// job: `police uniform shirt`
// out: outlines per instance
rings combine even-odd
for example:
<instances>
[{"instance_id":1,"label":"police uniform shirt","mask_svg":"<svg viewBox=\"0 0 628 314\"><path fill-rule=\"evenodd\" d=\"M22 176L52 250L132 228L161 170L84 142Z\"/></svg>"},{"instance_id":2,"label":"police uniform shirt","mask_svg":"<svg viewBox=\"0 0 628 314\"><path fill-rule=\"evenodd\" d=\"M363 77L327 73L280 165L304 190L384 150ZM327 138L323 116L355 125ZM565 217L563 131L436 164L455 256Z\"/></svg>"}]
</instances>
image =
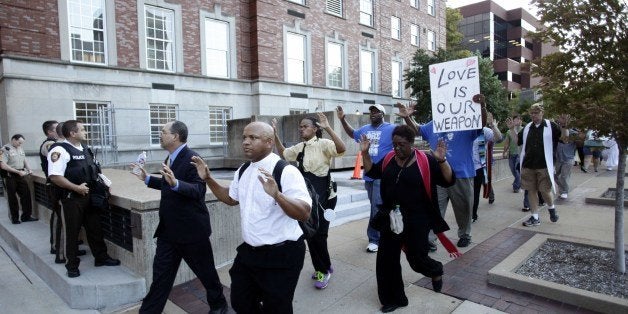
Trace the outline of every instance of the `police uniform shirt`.
<instances>
[{"instance_id":1,"label":"police uniform shirt","mask_svg":"<svg viewBox=\"0 0 628 314\"><path fill-rule=\"evenodd\" d=\"M258 177L260 175L259 168L263 168L271 173L280 157L272 152L263 159L257 162L252 162L239 179L239 171L235 171L233 180L229 188L229 196L240 203L242 237L244 242L252 246L270 245L283 242L287 240L297 240L303 233L296 220L286 215L284 211L272 197L266 193ZM288 197L304 201L308 204L312 203L302 175L296 167L289 165L283 169L281 179L282 193Z\"/></svg>"},{"instance_id":2,"label":"police uniform shirt","mask_svg":"<svg viewBox=\"0 0 628 314\"><path fill-rule=\"evenodd\" d=\"M56 146L49 152L47 157L48 161L48 172L49 176L56 175L64 176L67 165L70 160L70 154L61 146ZM82 143L77 146L71 144L69 141L65 140L62 142L68 143L78 149L83 151Z\"/></svg>"},{"instance_id":3,"label":"police uniform shirt","mask_svg":"<svg viewBox=\"0 0 628 314\"><path fill-rule=\"evenodd\" d=\"M17 170L23 170L25 167L25 153L22 147L15 148L13 145L8 144L3 147L5 156L4 160L7 165Z\"/></svg>"}]
</instances>

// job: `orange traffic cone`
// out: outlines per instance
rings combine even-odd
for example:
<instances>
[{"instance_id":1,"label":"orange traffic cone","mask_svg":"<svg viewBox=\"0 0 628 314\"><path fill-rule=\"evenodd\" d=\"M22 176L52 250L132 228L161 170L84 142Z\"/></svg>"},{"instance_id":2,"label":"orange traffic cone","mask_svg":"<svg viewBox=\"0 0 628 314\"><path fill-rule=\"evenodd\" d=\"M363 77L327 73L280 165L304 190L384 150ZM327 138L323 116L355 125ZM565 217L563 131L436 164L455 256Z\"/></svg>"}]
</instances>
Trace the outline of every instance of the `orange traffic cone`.
<instances>
[{"instance_id":1,"label":"orange traffic cone","mask_svg":"<svg viewBox=\"0 0 628 314\"><path fill-rule=\"evenodd\" d=\"M362 156L361 151L358 151L358 154L357 154L354 168L353 175L351 178L352 179L361 180L362 178L362 170L361 172L362 164Z\"/></svg>"}]
</instances>

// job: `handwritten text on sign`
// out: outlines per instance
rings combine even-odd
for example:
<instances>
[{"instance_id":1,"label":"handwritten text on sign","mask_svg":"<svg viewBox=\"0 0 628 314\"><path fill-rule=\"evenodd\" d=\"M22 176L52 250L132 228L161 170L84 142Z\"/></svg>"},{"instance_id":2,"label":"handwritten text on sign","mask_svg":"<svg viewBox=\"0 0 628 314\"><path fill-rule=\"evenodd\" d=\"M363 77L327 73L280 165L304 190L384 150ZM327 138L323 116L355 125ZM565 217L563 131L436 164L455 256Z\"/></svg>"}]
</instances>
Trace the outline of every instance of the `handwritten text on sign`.
<instances>
[{"instance_id":1,"label":"handwritten text on sign","mask_svg":"<svg viewBox=\"0 0 628 314\"><path fill-rule=\"evenodd\" d=\"M480 93L479 80L479 65L477 56L430 65L430 82L432 106L433 126L434 133L468 130L481 128L481 105L472 101L473 96Z\"/></svg>"}]
</instances>

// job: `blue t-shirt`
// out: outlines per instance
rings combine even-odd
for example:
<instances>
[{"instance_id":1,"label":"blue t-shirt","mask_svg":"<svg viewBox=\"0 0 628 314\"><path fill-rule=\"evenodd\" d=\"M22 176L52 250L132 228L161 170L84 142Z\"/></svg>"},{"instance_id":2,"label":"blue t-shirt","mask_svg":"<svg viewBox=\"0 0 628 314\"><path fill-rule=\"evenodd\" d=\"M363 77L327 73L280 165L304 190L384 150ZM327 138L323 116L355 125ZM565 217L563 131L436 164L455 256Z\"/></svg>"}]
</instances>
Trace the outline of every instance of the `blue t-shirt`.
<instances>
[{"instance_id":1,"label":"blue t-shirt","mask_svg":"<svg viewBox=\"0 0 628 314\"><path fill-rule=\"evenodd\" d=\"M362 134L365 134L370 141L369 154L373 163L374 164L383 159L388 152L392 151L393 147L392 142L392 135L395 125L385 122L384 122L377 127L374 127L370 124L365 125L357 130L354 130L354 141L359 142ZM368 181L372 181L372 179L364 175L364 180Z\"/></svg>"},{"instance_id":2,"label":"blue t-shirt","mask_svg":"<svg viewBox=\"0 0 628 314\"><path fill-rule=\"evenodd\" d=\"M447 153L447 159L457 178L471 178L475 177L475 170L472 156L474 140L481 134L482 129L450 132L433 133L433 121L430 122L420 127L420 129L423 139L429 142L431 150L435 150L439 139L441 138L446 142L448 150Z\"/></svg>"}]
</instances>

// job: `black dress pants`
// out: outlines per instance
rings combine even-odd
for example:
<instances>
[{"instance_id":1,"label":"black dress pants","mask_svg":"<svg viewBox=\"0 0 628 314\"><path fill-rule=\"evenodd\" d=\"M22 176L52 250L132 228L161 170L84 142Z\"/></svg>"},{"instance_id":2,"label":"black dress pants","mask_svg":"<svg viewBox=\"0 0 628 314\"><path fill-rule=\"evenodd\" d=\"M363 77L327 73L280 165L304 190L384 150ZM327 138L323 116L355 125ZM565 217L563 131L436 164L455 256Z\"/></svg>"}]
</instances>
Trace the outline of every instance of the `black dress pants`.
<instances>
[{"instance_id":1,"label":"black dress pants","mask_svg":"<svg viewBox=\"0 0 628 314\"><path fill-rule=\"evenodd\" d=\"M476 170L476 174L474 178L473 203L472 219L476 219L478 218L477 211L478 213L479 202L482 186L485 180L483 168L480 168Z\"/></svg>"},{"instance_id":2,"label":"black dress pants","mask_svg":"<svg viewBox=\"0 0 628 314\"><path fill-rule=\"evenodd\" d=\"M81 260L76 256L78 244L77 241L81 227L85 227L86 238L91 251L96 261L102 261L108 259L107 248L103 236L100 220L100 211L90 206L88 196L80 196L72 193L70 198L64 198L62 201L62 209L66 234L66 246L65 250L67 262L65 267L69 270L77 270Z\"/></svg>"},{"instance_id":3,"label":"black dress pants","mask_svg":"<svg viewBox=\"0 0 628 314\"><path fill-rule=\"evenodd\" d=\"M149 291L142 303L139 313L162 313L173 285L182 259L187 263L190 268L201 282L206 290L208 304L212 310L220 308L226 305L226 300L223 294L223 287L220 281L215 267L213 253L209 237L207 240L193 243L174 243L158 238L156 252L153 264L153 281Z\"/></svg>"},{"instance_id":4,"label":"black dress pants","mask_svg":"<svg viewBox=\"0 0 628 314\"><path fill-rule=\"evenodd\" d=\"M231 303L234 310L238 313L277 313L288 314L293 313L292 303L299 276L304 264L305 250L305 245L303 240L287 241L275 246L253 247L245 243L241 244L237 249L237 254L232 267L229 272L232 280L231 291Z\"/></svg>"},{"instance_id":5,"label":"black dress pants","mask_svg":"<svg viewBox=\"0 0 628 314\"><path fill-rule=\"evenodd\" d=\"M53 185L49 183L46 187L51 209L50 224L49 223L50 231L50 240L51 250L55 250L56 258L61 259L65 258L64 250L65 251L64 246L65 242L62 238L63 219L62 216L60 199L62 198L62 190Z\"/></svg>"},{"instance_id":6,"label":"black dress pants","mask_svg":"<svg viewBox=\"0 0 628 314\"><path fill-rule=\"evenodd\" d=\"M319 228L314 236L306 240L309 250L313 266L315 270L326 274L331 267L331 262L327 244L329 226L329 222L324 217L324 209L335 209L337 199L327 200L329 193L328 189L329 185L328 177L317 177L313 175L307 175L308 181L309 179L318 195L320 205L324 207L317 208L319 220Z\"/></svg>"},{"instance_id":7,"label":"black dress pants","mask_svg":"<svg viewBox=\"0 0 628 314\"><path fill-rule=\"evenodd\" d=\"M26 178L12 173L6 178L6 184L8 203L10 211L10 217L13 222L20 220L19 210L21 205L22 212L21 219L24 220L30 218L32 213L31 195ZM18 195L19 197L19 203L18 200Z\"/></svg>"}]
</instances>

